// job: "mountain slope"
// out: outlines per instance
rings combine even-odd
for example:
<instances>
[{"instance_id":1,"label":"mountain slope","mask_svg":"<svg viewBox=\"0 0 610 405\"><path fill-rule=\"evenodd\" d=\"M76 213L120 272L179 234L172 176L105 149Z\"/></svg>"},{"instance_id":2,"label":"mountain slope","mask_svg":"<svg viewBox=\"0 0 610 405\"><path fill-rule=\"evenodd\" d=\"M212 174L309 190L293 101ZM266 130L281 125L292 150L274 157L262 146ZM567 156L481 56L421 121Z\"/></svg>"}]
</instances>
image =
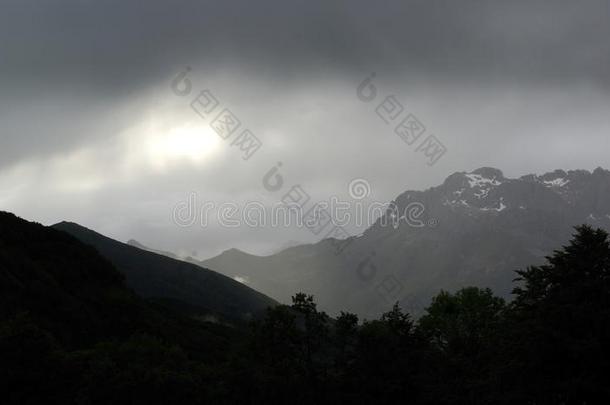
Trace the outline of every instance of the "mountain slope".
<instances>
[{"instance_id":1,"label":"mountain slope","mask_svg":"<svg viewBox=\"0 0 610 405\"><path fill-rule=\"evenodd\" d=\"M267 307L275 305L275 301L256 291L240 283L215 272L195 265L144 250L113 240L74 223L62 222L52 227L67 232L83 242L92 246L124 275L127 285L144 298L155 298L173 301L182 308L188 307L206 313L218 314L232 319L244 319L261 314Z\"/></svg>"},{"instance_id":2,"label":"mountain slope","mask_svg":"<svg viewBox=\"0 0 610 405\"><path fill-rule=\"evenodd\" d=\"M221 350L223 338L208 331L204 323L193 321L174 313L168 315L166 310L144 301L125 286L123 275L92 247L84 244L67 233L24 220L6 212L0 212L0 319L6 326L12 322L32 324L49 334L66 348L82 348L106 339L123 339L136 334L144 333L179 343L187 347L206 345L210 352L204 356L215 356L214 349ZM8 330L0 328L4 338Z\"/></svg>"},{"instance_id":3,"label":"mountain slope","mask_svg":"<svg viewBox=\"0 0 610 405\"><path fill-rule=\"evenodd\" d=\"M225 369L235 347L246 331L236 323L232 326L198 320L153 302L145 301L125 286L124 278L116 268L93 248L64 232L25 221L11 214L0 212L0 388L3 404L133 404L208 403L207 398L217 394L220 381L210 384L210 376Z\"/></svg>"},{"instance_id":4,"label":"mountain slope","mask_svg":"<svg viewBox=\"0 0 610 405\"><path fill-rule=\"evenodd\" d=\"M453 290L468 285L489 287L505 296L509 296L516 270L532 264L541 263L552 250L569 240L573 226L584 223L610 230L610 172L599 168L592 172L581 170L565 172L560 170L539 176L530 175L515 179L505 178L499 169L481 168L471 172L456 173L448 177L442 185L423 191L406 191L394 201L396 209L388 212L360 236L352 238L341 255L336 254L332 240L290 248L274 255L263 257L253 256L233 249L201 263L231 277L239 276L248 280L248 285L283 302L289 302L290 294L300 290L316 295L322 309L335 313L343 308L367 317L375 317L397 300L406 308L417 310L440 288ZM406 222L403 217L409 203L422 203L426 210L422 218L424 227L416 227ZM403 219L393 226L391 216Z\"/></svg>"}]
</instances>

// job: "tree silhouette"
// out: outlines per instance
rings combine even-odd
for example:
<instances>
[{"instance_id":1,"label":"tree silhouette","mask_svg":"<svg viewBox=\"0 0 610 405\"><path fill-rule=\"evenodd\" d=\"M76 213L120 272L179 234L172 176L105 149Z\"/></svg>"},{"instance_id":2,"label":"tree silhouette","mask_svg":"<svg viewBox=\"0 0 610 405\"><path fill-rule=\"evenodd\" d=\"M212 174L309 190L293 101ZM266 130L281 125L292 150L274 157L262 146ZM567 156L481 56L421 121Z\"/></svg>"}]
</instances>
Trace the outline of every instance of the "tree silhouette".
<instances>
[{"instance_id":1,"label":"tree silhouette","mask_svg":"<svg viewBox=\"0 0 610 405\"><path fill-rule=\"evenodd\" d=\"M492 364L496 350L498 329L502 321L502 317L505 306L504 300L493 295L492 290L469 287L459 290L454 294L442 291L433 299L424 316L419 321L419 330L431 345L436 354L430 362L435 365L436 374L430 376L435 399L444 403L486 403L482 398L490 396L486 392L488 384L487 378L492 372Z\"/></svg>"},{"instance_id":2,"label":"tree silhouette","mask_svg":"<svg viewBox=\"0 0 610 405\"><path fill-rule=\"evenodd\" d=\"M608 232L586 226L577 227L573 241L547 258L546 264L519 271L513 301L507 304L488 289L473 287L437 294L418 322L396 304L379 318L361 323L356 315L344 311L334 320L318 309L313 296L298 292L290 304L268 308L265 315L247 325L202 322L160 302L143 300L125 288L118 272L92 249L65 234L0 215L0 223L8 223L0 237L0 385L3 404L74 403L100 404L231 403L324 403L501 404L610 404L610 285L610 245Z\"/></svg>"},{"instance_id":3,"label":"tree silhouette","mask_svg":"<svg viewBox=\"0 0 610 405\"><path fill-rule=\"evenodd\" d=\"M514 289L516 299L512 305L510 329L507 357L513 365L511 377L522 387L529 398L533 397L539 403L599 403L600 399L610 400L610 388L606 382L610 371L610 248L607 232L584 225L577 228L571 243L547 258L547 263L541 266L533 266L518 272L522 285Z\"/></svg>"},{"instance_id":4,"label":"tree silhouette","mask_svg":"<svg viewBox=\"0 0 610 405\"><path fill-rule=\"evenodd\" d=\"M421 330L425 333L434 345L446 353L470 355L476 354L492 337L500 321L505 304L504 299L494 296L490 289L482 289L475 287L469 287L460 290L454 294L442 291L434 297L426 315L419 320Z\"/></svg>"}]
</instances>

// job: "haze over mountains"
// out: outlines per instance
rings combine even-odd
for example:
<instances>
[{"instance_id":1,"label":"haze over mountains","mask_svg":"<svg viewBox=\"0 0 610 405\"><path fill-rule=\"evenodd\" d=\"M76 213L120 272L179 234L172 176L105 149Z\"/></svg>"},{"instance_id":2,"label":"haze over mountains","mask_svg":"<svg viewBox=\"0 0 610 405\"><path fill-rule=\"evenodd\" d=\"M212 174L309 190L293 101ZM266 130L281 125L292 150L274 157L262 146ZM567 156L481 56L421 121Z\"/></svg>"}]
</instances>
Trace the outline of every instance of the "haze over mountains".
<instances>
[{"instance_id":1,"label":"haze over mountains","mask_svg":"<svg viewBox=\"0 0 610 405\"><path fill-rule=\"evenodd\" d=\"M510 297L516 270L544 261L546 256L569 239L575 225L586 223L610 230L610 172L604 169L567 171L558 170L541 175L529 175L514 179L506 178L499 169L481 168L470 172L460 172L450 175L441 185L422 191L406 191L393 200L393 207L361 235L347 240L345 250L338 254L336 241L329 239L313 244L293 246L267 256L256 256L234 248L203 262L190 258L180 260L172 253L149 248L134 240L123 244L74 223L62 222L53 228L67 232L96 249L125 275L127 284L143 297L163 300L201 316L216 315L226 319L241 320L259 315L267 306L290 302L290 297L300 290L314 295L321 308L334 315L343 310L353 311L363 317L374 318L396 302L417 316L440 289L455 290L465 286L489 287L502 296ZM424 208L421 227L403 221L400 215L413 202L421 203Z\"/></svg>"},{"instance_id":2,"label":"haze over mountains","mask_svg":"<svg viewBox=\"0 0 610 405\"><path fill-rule=\"evenodd\" d=\"M505 178L499 169L481 168L471 172L453 173L441 185L422 191L406 191L394 200L400 214L410 203L417 202L424 204L423 227L414 227L402 220L396 228L388 218L381 218L360 236L352 238L343 253L338 255L331 240L324 240L316 244L296 246L269 256L255 256L233 248L200 264L230 277L244 281L250 286L282 302L288 302L294 291L305 291L315 295L321 307L333 314L345 308L367 318L377 316L398 300L404 308L419 312L440 288L452 290L469 285L489 287L503 296L509 296L516 270L532 264L541 263L554 249L567 241L573 232L573 226L584 223L610 230L610 172L599 168L591 172L585 170L565 171L559 170L541 175L529 175L514 179Z\"/></svg>"}]
</instances>

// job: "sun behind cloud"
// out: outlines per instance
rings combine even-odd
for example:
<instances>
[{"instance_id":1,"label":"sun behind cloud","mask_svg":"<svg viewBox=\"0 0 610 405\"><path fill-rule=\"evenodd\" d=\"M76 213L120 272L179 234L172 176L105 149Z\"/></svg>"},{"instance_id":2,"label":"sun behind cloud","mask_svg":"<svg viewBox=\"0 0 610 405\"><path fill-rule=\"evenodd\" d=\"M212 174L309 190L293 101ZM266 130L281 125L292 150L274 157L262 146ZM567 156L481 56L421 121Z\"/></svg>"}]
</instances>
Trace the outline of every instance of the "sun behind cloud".
<instances>
[{"instance_id":1,"label":"sun behind cloud","mask_svg":"<svg viewBox=\"0 0 610 405\"><path fill-rule=\"evenodd\" d=\"M186 124L179 126L173 127L166 131L147 135L145 140L146 146L146 150L154 166L163 168L170 164L185 162L197 165L204 163L218 152L221 146L222 141L214 131L207 125L198 125Z\"/></svg>"}]
</instances>

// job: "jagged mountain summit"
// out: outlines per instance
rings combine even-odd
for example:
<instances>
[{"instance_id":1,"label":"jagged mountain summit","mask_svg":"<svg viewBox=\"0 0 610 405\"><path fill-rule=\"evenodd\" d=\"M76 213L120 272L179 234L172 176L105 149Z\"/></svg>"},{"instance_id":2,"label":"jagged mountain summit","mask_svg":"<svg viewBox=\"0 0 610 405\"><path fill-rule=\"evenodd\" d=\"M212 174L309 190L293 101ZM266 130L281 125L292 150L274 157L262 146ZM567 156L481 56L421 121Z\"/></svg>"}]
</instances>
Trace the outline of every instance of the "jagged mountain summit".
<instances>
[{"instance_id":1,"label":"jagged mountain summit","mask_svg":"<svg viewBox=\"0 0 610 405\"><path fill-rule=\"evenodd\" d=\"M608 171L599 168L591 173L585 170L568 171L558 170L539 176L532 174L515 179L506 179L500 170L492 168L482 168L469 173L456 173L448 178L443 185L447 192L445 204L451 207L467 207L484 211L501 211L507 208L517 208L522 210L533 209L552 209L551 205L559 206L563 204L569 205L577 214L588 213L593 220L606 216L610 202L608 198Z\"/></svg>"},{"instance_id":2,"label":"jagged mountain summit","mask_svg":"<svg viewBox=\"0 0 610 405\"><path fill-rule=\"evenodd\" d=\"M396 301L416 313L440 288L452 290L469 285L489 287L508 298L513 287L514 271L540 262L558 246L568 241L575 225L586 223L610 230L610 171L599 168L591 172L584 170L565 171L559 170L541 175L528 175L517 178L506 178L499 169L485 167L469 172L460 172L450 175L441 185L422 191L406 191L394 200L394 206L400 214L410 203L419 202L426 208L422 218L425 226L417 227L403 221L394 224L387 217L395 212L388 212L360 236L351 238L342 254L336 254L336 241L324 240L316 244L293 247L263 258L233 249L200 263L233 278L247 280L249 286L283 302L289 302L290 295L297 291L304 291L316 295L322 308L332 313L346 309L367 317L377 316Z\"/></svg>"}]
</instances>

